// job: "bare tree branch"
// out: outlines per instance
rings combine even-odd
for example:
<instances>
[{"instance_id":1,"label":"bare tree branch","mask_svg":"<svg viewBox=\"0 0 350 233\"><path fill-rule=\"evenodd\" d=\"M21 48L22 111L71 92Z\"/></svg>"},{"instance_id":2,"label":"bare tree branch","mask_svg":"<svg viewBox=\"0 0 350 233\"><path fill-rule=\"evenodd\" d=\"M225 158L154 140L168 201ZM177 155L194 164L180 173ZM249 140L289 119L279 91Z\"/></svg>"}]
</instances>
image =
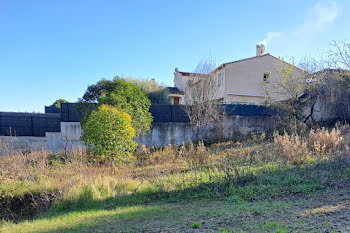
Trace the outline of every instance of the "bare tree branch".
<instances>
[{"instance_id":1,"label":"bare tree branch","mask_svg":"<svg viewBox=\"0 0 350 233\"><path fill-rule=\"evenodd\" d=\"M189 81L185 87L185 94L184 98L185 104L185 110L189 117L192 126L197 129L197 137L199 133L199 130L204 128L211 124L216 123L219 129L226 114L221 107L221 101L218 97L219 92L218 81L217 77L211 73L215 68L215 64L212 58L208 60L202 60L198 65L191 81Z\"/></svg>"},{"instance_id":2,"label":"bare tree branch","mask_svg":"<svg viewBox=\"0 0 350 233\"><path fill-rule=\"evenodd\" d=\"M350 44L348 41L344 40L343 41L337 42L338 41L333 41L331 44L331 48L329 52L329 59L331 63L331 68L344 69L350 69Z\"/></svg>"}]
</instances>

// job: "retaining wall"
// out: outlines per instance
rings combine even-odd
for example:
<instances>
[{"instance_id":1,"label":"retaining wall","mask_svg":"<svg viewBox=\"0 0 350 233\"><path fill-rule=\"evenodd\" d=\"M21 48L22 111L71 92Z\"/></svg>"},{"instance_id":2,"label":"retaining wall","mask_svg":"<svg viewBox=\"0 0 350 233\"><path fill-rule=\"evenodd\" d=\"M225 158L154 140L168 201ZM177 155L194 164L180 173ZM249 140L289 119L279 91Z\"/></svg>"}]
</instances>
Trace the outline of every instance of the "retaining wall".
<instances>
[{"instance_id":1,"label":"retaining wall","mask_svg":"<svg viewBox=\"0 0 350 233\"><path fill-rule=\"evenodd\" d=\"M212 124L203 129L198 131L192 127L189 123L179 122L153 123L152 129L148 132L141 135L135 139L139 145L156 146L163 146L169 144L180 144L201 139L208 139L218 137L230 138L231 137L238 134L259 133L268 130L273 129L275 125L275 121L273 117L269 116L242 116L234 115L232 116L228 116L226 120L219 124Z\"/></svg>"},{"instance_id":2,"label":"retaining wall","mask_svg":"<svg viewBox=\"0 0 350 233\"><path fill-rule=\"evenodd\" d=\"M152 129L148 132L141 135L135 139L139 145L156 146L162 146L170 144L180 144L201 139L205 139L214 138L218 136L229 137L238 134L256 133L271 129L275 126L275 122L272 116L228 116L226 120L220 123L212 124L199 131L194 130L189 123L183 122L158 122L154 123ZM47 132L44 137L20 137L0 136L0 154L3 154L10 150L18 150L25 151L40 150L42 149L55 152L63 150L70 150L76 148L83 148L85 147L83 143L80 139L82 133L82 129L79 122L61 122L61 132Z\"/></svg>"}]
</instances>

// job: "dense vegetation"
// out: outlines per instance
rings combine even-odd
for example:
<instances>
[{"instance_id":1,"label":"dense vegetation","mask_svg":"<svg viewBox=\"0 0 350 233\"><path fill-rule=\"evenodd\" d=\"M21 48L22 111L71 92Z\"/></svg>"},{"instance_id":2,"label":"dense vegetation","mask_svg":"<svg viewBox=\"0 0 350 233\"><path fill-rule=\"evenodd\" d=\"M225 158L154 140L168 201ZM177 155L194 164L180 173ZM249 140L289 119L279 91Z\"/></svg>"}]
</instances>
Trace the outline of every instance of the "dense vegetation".
<instances>
[{"instance_id":1,"label":"dense vegetation","mask_svg":"<svg viewBox=\"0 0 350 233\"><path fill-rule=\"evenodd\" d=\"M1 218L5 220L1 224L2 232L75 232L120 231L127 232L190 231L195 230L228 232L232 231L283 232L298 231L302 232L344 230L347 225L335 224L341 219L324 219L328 224L315 224L323 217L317 214L321 208L337 208L346 211L343 219L349 219L347 203L350 191L349 126L339 126L330 130L320 129L278 133L267 135L263 134L205 146L202 142L179 146L167 146L163 148L154 148L140 147L134 154L135 160L113 167L106 164L91 163L93 158L81 151L75 151L69 154L61 153L34 152L27 154L16 153L1 158L0 169ZM320 200L333 202L318 206ZM22 221L27 218L34 218L34 221ZM330 192L333 199L325 196ZM15 225L12 221L20 222Z\"/></svg>"},{"instance_id":2,"label":"dense vegetation","mask_svg":"<svg viewBox=\"0 0 350 233\"><path fill-rule=\"evenodd\" d=\"M153 79L147 80L149 79L141 79L129 78L125 78L126 81L136 85L137 86L143 91L150 100L152 104L170 104L170 100L168 96L169 94L168 88L164 85L157 82Z\"/></svg>"},{"instance_id":3,"label":"dense vegetation","mask_svg":"<svg viewBox=\"0 0 350 233\"><path fill-rule=\"evenodd\" d=\"M137 135L150 129L153 118L149 110L151 103L149 99L145 95L137 86L126 81L121 79L117 79L113 81L114 85L114 89L111 91L103 91L98 100L99 105L107 105L115 107L121 111L128 113L132 119L132 125Z\"/></svg>"},{"instance_id":4,"label":"dense vegetation","mask_svg":"<svg viewBox=\"0 0 350 233\"><path fill-rule=\"evenodd\" d=\"M84 116L82 122L83 127L90 114L92 110L87 103L97 103L98 106L103 105L107 105L112 106L116 108L121 111L125 112L131 116L132 120L132 125L137 135L150 129L153 118L149 112L149 110L151 103L145 94L140 88L133 84L124 80L124 79L117 78L111 81L109 80L100 80L97 84L89 86L83 97L80 101L80 105L78 106L78 110L82 112Z\"/></svg>"},{"instance_id":5,"label":"dense vegetation","mask_svg":"<svg viewBox=\"0 0 350 233\"><path fill-rule=\"evenodd\" d=\"M124 162L131 159L132 154L136 148L137 145L133 138L139 135L143 132L147 132L150 129L153 118L149 110L151 103L143 91L136 85L119 78L117 78L111 81L103 80L94 85L89 86L78 106L78 110L83 113L83 117L81 121L83 132L82 140L88 147L88 152L96 157L95 161L112 164ZM95 106L91 107L90 102L97 102Z\"/></svg>"},{"instance_id":6,"label":"dense vegetation","mask_svg":"<svg viewBox=\"0 0 350 233\"><path fill-rule=\"evenodd\" d=\"M98 161L104 161L108 160L113 163L115 162L119 163L127 161L135 150L137 145L133 139L135 135L135 131L131 123L131 117L126 113L121 111L117 108L106 105L102 105L93 110L84 125L84 129L82 137L83 142L88 146L88 150L91 154L95 155Z\"/></svg>"},{"instance_id":7,"label":"dense vegetation","mask_svg":"<svg viewBox=\"0 0 350 233\"><path fill-rule=\"evenodd\" d=\"M132 78L131 77L127 78L116 77L112 80L103 79L99 81L95 84L89 86L83 96L80 100L81 102L90 103L94 103L98 102L98 99L101 95L103 91L109 92L115 90L116 80L123 80L127 82L135 85L140 88L145 95L149 98L152 104L170 104L170 101L168 97L169 92L166 86L161 84L157 82L153 79L147 80L149 79L143 79L145 80Z\"/></svg>"}]
</instances>

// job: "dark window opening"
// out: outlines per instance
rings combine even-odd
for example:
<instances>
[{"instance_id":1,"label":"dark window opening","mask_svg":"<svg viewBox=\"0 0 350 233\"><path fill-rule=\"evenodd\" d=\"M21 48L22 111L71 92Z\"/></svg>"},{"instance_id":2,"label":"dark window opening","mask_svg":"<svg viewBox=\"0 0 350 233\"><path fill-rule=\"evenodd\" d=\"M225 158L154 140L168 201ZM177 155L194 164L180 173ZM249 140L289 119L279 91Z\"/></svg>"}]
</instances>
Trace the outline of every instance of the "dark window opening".
<instances>
[{"instance_id":1,"label":"dark window opening","mask_svg":"<svg viewBox=\"0 0 350 233\"><path fill-rule=\"evenodd\" d=\"M264 73L263 81L268 81L269 77L269 74L268 73Z\"/></svg>"},{"instance_id":2,"label":"dark window opening","mask_svg":"<svg viewBox=\"0 0 350 233\"><path fill-rule=\"evenodd\" d=\"M174 105L179 105L180 99L179 97L174 97Z\"/></svg>"}]
</instances>

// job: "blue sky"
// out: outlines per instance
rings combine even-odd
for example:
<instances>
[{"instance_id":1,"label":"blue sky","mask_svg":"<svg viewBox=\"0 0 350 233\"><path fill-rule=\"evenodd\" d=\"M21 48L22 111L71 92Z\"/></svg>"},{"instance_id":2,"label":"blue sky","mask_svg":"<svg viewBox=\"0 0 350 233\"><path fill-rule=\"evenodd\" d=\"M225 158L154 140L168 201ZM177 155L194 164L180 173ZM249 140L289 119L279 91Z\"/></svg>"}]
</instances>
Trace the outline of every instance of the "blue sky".
<instances>
[{"instance_id":1,"label":"blue sky","mask_svg":"<svg viewBox=\"0 0 350 233\"><path fill-rule=\"evenodd\" d=\"M183 71L193 71L197 64L202 58L211 57L219 64L244 58L254 56L256 43L261 41L267 44L266 51L276 56L300 59L306 56L316 56L322 54L332 40L350 39L350 15L345 13L350 11L350 1L309 1L301 0L249 1L161 0L129 1L49 0L0 0L0 111L14 111L43 112L44 106L50 104L59 98L64 98L72 102L82 96L88 85L94 83L103 78L110 79L116 75L140 78L152 78L171 86L173 82L173 72L176 67Z\"/></svg>"}]
</instances>

